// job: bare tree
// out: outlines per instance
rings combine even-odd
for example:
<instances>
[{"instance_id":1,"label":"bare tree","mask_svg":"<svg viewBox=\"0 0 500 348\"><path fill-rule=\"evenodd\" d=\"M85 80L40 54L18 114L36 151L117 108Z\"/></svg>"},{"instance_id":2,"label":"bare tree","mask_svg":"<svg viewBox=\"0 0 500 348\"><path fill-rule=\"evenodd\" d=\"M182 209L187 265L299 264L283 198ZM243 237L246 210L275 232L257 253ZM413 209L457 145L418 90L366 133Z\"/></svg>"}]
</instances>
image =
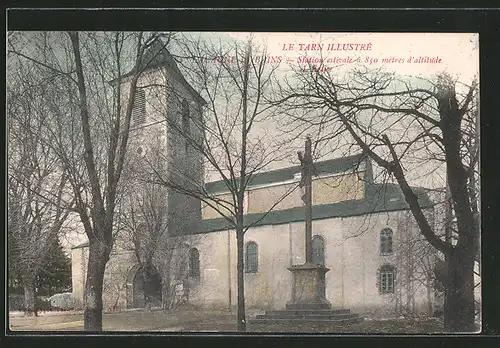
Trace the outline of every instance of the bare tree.
<instances>
[{"instance_id":1,"label":"bare tree","mask_svg":"<svg viewBox=\"0 0 500 348\"><path fill-rule=\"evenodd\" d=\"M227 227L236 230L237 248L237 277L238 291L237 323L238 331L246 331L246 325L244 291L244 260L243 256L244 234L252 226L260 221L289 194L295 190L296 186L287 190L258 221L250 223L244 221L245 207L245 194L255 174L263 170L272 163L280 159L281 154L278 150L281 144L277 143L262 125L273 116L273 109L265 103L263 97L270 89L271 79L278 65L268 64L266 51L260 49L250 40L245 44L235 43L212 42L186 36L183 40L177 59L196 88L206 100L206 106L203 117L194 117L189 111L181 93L172 88L170 103L178 106L179 113L173 113L166 119L170 137L176 140L176 148L172 156L177 156L177 161L167 157L164 162L170 163L169 172L165 173L152 163L150 167L155 176L152 180L185 197L192 197L202 202L204 209L212 209L227 222ZM206 188L204 178L221 178L224 185L220 192L214 192ZM201 109L196 113L201 116Z\"/></svg>"},{"instance_id":2,"label":"bare tree","mask_svg":"<svg viewBox=\"0 0 500 348\"><path fill-rule=\"evenodd\" d=\"M311 68L294 75L295 80L282 85L282 97L277 102L282 103L285 110L304 108L307 112L293 115L294 121L308 125L315 123L334 138L344 137L359 147L381 168L393 177L401 189L422 234L431 245L446 256L448 265L446 281L445 329L451 331L474 331L474 261L479 251L478 201L476 193L471 195L470 186L477 183L478 159L477 127L477 110L473 102L477 97L477 84L466 85L459 83L444 73L433 80L423 80L403 78L379 70L355 69L342 74L336 74L336 69ZM451 243L444 240L432 227L419 204L415 193L408 183L416 172L422 177L430 176L444 171L450 190L454 216L457 222L457 243Z\"/></svg>"},{"instance_id":3,"label":"bare tree","mask_svg":"<svg viewBox=\"0 0 500 348\"><path fill-rule=\"evenodd\" d=\"M434 312L435 276L434 270L436 265L437 251L421 236L416 227L411 212L407 212L402 213L402 217L398 224L398 229L401 233L399 238L395 247L395 263L397 264L398 274L397 280L398 288L393 295L397 310L400 314L407 315L416 315L422 313L422 308L416 308L416 294L425 292L427 303L426 311L428 316L432 316Z\"/></svg>"},{"instance_id":4,"label":"bare tree","mask_svg":"<svg viewBox=\"0 0 500 348\"><path fill-rule=\"evenodd\" d=\"M43 261L55 239L57 239L68 216L73 203L65 190L67 175L51 148L44 140L44 130L51 122L50 113L40 97L44 95L44 89L37 85L38 78L23 64L14 57L9 56L9 66L16 66L15 71L10 74L7 96L8 102L8 206L9 269L20 276L24 288L25 302L25 312L29 315L36 314L35 300L36 292L35 285L37 276L42 269Z\"/></svg>"},{"instance_id":5,"label":"bare tree","mask_svg":"<svg viewBox=\"0 0 500 348\"><path fill-rule=\"evenodd\" d=\"M159 33L89 33L69 32L65 33L45 33L29 37L27 43L32 52L26 52L21 45L10 44L9 52L50 71L60 79L51 87L59 93L51 99L60 101L52 104L59 118L54 128L46 130L51 142L68 173L68 181L76 202L76 209L89 241L89 257L84 296L84 330L102 331L102 296L104 272L113 246L116 205L120 189L120 182L127 153L132 112L139 78L155 57L144 59L145 53L158 37ZM127 66L132 68L131 73L125 78L124 73ZM116 80L112 86L108 83L112 80Z\"/></svg>"}]
</instances>

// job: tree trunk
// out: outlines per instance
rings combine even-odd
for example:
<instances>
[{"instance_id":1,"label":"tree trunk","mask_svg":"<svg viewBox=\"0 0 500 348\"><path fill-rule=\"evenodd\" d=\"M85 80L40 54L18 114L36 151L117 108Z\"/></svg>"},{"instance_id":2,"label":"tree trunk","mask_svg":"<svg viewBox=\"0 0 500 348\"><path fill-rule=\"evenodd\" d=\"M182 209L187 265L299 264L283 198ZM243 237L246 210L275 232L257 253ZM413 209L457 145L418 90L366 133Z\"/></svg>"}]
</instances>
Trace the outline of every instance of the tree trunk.
<instances>
[{"instance_id":1,"label":"tree trunk","mask_svg":"<svg viewBox=\"0 0 500 348\"><path fill-rule=\"evenodd\" d=\"M239 227L236 232L237 236L237 330L240 332L246 332L245 304L244 289L244 240L242 232L243 228L241 225L241 233Z\"/></svg>"},{"instance_id":2,"label":"tree trunk","mask_svg":"<svg viewBox=\"0 0 500 348\"><path fill-rule=\"evenodd\" d=\"M35 284L34 279L23 279L24 287L24 309L25 315L30 316L36 315L35 300Z\"/></svg>"},{"instance_id":3,"label":"tree trunk","mask_svg":"<svg viewBox=\"0 0 500 348\"><path fill-rule=\"evenodd\" d=\"M86 281L85 285L84 302L84 331L102 331L102 324L103 302L102 298L103 292L103 286L105 267L109 257L109 252L102 242L97 240L91 240L89 243L89 256Z\"/></svg>"},{"instance_id":4,"label":"tree trunk","mask_svg":"<svg viewBox=\"0 0 500 348\"><path fill-rule=\"evenodd\" d=\"M475 326L474 289L474 254L470 252L456 248L454 248L450 254L448 260L448 268L445 300L444 309L444 329L448 332L471 332L476 330Z\"/></svg>"}]
</instances>

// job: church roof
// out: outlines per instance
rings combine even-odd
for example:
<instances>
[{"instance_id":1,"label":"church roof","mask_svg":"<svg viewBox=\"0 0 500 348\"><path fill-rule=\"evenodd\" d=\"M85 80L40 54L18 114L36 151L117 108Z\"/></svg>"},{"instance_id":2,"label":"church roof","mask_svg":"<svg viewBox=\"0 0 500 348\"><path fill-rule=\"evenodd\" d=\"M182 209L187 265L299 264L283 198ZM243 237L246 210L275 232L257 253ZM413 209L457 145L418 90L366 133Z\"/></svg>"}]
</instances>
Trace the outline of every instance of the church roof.
<instances>
[{"instance_id":1,"label":"church roof","mask_svg":"<svg viewBox=\"0 0 500 348\"><path fill-rule=\"evenodd\" d=\"M362 153L356 155L332 159L315 163L316 175L326 174L334 174L356 169L365 157ZM252 178L249 184L250 187L286 181L294 179L294 175L300 173L301 165L295 165L297 166L288 167L271 171L255 174ZM215 193L228 191L226 183L222 180L208 183L205 184L206 190L211 193Z\"/></svg>"},{"instance_id":2,"label":"church roof","mask_svg":"<svg viewBox=\"0 0 500 348\"><path fill-rule=\"evenodd\" d=\"M398 185L392 184L367 184L366 198L361 200L350 200L332 204L316 205L312 207L312 216L313 220L356 216L375 213L395 211L408 210L409 208ZM274 225L305 221L305 213L303 207L296 207L291 209L270 211L268 214L262 213L247 214L244 218L244 225L247 226L253 224L253 226ZM222 218L212 219L203 220L192 230L192 234L205 233L229 229L229 222ZM421 208L432 208L433 204L423 188L412 188L418 197Z\"/></svg>"},{"instance_id":3,"label":"church roof","mask_svg":"<svg viewBox=\"0 0 500 348\"><path fill-rule=\"evenodd\" d=\"M140 67L146 71L163 67L167 68L177 80L180 83L196 98L204 105L208 104L201 96L186 80L177 65L174 58L165 46L161 39L157 38L154 41L144 54L141 63ZM134 67L133 69L120 77L124 79L135 74L136 70ZM108 83L113 84L117 82L118 78L116 78Z\"/></svg>"}]
</instances>

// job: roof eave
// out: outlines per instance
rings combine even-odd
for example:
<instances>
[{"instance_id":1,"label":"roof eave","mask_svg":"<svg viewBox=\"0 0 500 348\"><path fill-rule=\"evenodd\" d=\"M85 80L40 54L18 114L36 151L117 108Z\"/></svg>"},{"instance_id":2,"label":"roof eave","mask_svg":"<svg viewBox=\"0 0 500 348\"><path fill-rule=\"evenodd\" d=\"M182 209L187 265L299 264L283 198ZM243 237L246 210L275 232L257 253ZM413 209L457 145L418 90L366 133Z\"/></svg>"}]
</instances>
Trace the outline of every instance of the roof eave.
<instances>
[{"instance_id":1,"label":"roof eave","mask_svg":"<svg viewBox=\"0 0 500 348\"><path fill-rule=\"evenodd\" d=\"M78 245L71 247L71 250L84 248L89 246L89 242L84 242L86 243L82 243Z\"/></svg>"},{"instance_id":2,"label":"roof eave","mask_svg":"<svg viewBox=\"0 0 500 348\"><path fill-rule=\"evenodd\" d=\"M183 85L189 92L202 106L209 105L200 94L187 82L183 76L176 73L174 69L171 68L170 70L175 79ZM121 76L107 82L112 86L116 86L118 82L121 78L122 82L129 80L130 77L136 73L135 68L127 73ZM162 68L169 68L168 62L164 62L161 64L152 66L144 69L141 73L155 69Z\"/></svg>"},{"instance_id":3,"label":"roof eave","mask_svg":"<svg viewBox=\"0 0 500 348\"><path fill-rule=\"evenodd\" d=\"M326 164L330 162L338 161L340 164L344 163L348 163L353 160L359 159L364 160L364 153L360 153L354 155L343 157L317 162L317 165L320 166ZM206 190L212 194L218 194L222 192L220 187L225 188L225 184L224 180L219 180L204 184L206 189ZM256 173L252 179L254 182L262 175L269 175L272 173L277 174L281 172L289 171L293 171L300 172L300 165L295 165L293 166L287 167L266 172L257 174ZM334 170L325 172L324 173L332 174L332 175L341 173L349 171L347 170L335 170L335 167ZM250 181L248 188L252 188L254 186L258 186L257 184L253 184ZM281 182L280 180L266 182L269 184ZM360 171L372 170L370 168L366 168Z\"/></svg>"}]
</instances>

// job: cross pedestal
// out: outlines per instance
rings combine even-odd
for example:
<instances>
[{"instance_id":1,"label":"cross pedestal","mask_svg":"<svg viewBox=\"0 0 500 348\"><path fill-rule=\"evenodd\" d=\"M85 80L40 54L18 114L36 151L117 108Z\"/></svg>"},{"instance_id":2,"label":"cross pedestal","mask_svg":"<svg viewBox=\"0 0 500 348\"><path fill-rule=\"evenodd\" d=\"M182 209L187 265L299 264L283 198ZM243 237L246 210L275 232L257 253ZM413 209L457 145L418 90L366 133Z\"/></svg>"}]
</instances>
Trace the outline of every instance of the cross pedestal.
<instances>
[{"instance_id":1,"label":"cross pedestal","mask_svg":"<svg viewBox=\"0 0 500 348\"><path fill-rule=\"evenodd\" d=\"M287 269L292 272L293 277L292 294L292 299L286 305L286 309L291 310L312 309L310 310L321 309L330 309L331 305L325 295L325 274L330 270L323 266L310 263L304 263L306 264L293 266Z\"/></svg>"}]
</instances>

